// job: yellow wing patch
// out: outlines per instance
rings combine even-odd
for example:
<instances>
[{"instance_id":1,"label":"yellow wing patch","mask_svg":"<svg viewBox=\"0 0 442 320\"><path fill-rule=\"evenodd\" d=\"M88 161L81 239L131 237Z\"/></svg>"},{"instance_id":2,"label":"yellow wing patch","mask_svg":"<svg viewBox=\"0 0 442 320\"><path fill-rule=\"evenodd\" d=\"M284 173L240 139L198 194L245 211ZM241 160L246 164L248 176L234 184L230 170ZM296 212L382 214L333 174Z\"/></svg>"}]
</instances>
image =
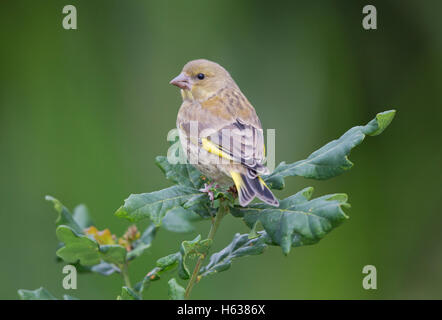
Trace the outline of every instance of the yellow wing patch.
<instances>
[{"instance_id":1,"label":"yellow wing patch","mask_svg":"<svg viewBox=\"0 0 442 320\"><path fill-rule=\"evenodd\" d=\"M206 138L202 138L201 140L202 142L202 148L208 152L216 155L222 158L229 159L227 160L232 160L232 157L226 153L219 149L219 147L215 144Z\"/></svg>"},{"instance_id":2,"label":"yellow wing patch","mask_svg":"<svg viewBox=\"0 0 442 320\"><path fill-rule=\"evenodd\" d=\"M238 191L241 189L242 184L242 180L241 176L238 172L230 171L231 176Z\"/></svg>"},{"instance_id":3,"label":"yellow wing patch","mask_svg":"<svg viewBox=\"0 0 442 320\"><path fill-rule=\"evenodd\" d=\"M270 189L264 181L260 176L258 176L260 184L264 186L269 189Z\"/></svg>"}]
</instances>

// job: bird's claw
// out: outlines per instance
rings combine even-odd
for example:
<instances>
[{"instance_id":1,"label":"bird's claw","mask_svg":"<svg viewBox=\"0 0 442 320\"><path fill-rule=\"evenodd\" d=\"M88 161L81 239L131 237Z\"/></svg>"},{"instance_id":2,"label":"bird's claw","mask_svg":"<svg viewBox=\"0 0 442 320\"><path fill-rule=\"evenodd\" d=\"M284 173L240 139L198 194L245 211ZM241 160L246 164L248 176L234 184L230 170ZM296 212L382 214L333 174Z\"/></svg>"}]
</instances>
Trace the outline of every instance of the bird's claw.
<instances>
[{"instance_id":1,"label":"bird's claw","mask_svg":"<svg viewBox=\"0 0 442 320\"><path fill-rule=\"evenodd\" d=\"M236 186L234 185L232 185L227 191L232 194L233 198L236 198L238 196L238 192Z\"/></svg>"}]
</instances>

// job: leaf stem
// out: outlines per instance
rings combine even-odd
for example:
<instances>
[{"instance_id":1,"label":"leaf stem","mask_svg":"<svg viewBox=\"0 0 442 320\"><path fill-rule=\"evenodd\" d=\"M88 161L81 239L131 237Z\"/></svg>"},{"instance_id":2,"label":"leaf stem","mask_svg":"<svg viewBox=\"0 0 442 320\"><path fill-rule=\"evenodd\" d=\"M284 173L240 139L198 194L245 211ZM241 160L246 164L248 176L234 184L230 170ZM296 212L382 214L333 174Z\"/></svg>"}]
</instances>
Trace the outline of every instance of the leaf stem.
<instances>
[{"instance_id":1,"label":"leaf stem","mask_svg":"<svg viewBox=\"0 0 442 320\"><path fill-rule=\"evenodd\" d=\"M197 282L200 269L202 265L203 260L206 258L206 254L202 254L198 259L194 269L191 277L187 285L185 292L185 299L188 299L195 283ZM213 239L222 219L228 212L228 206L223 206L225 205L221 202L220 206L217 213L214 221L213 221L207 238L211 240L213 240Z\"/></svg>"},{"instance_id":2,"label":"leaf stem","mask_svg":"<svg viewBox=\"0 0 442 320\"><path fill-rule=\"evenodd\" d=\"M132 288L128 272L128 264L127 262L123 264L120 269L121 270L121 274L123 278L126 287L127 287L131 289L133 289Z\"/></svg>"}]
</instances>

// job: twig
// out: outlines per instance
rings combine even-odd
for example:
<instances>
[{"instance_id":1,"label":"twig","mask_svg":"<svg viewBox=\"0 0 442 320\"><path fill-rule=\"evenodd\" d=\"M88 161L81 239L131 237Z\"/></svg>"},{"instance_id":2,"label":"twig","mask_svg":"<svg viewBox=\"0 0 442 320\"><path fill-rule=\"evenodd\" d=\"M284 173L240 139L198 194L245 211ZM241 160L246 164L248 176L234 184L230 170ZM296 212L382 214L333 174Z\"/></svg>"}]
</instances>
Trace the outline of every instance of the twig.
<instances>
[{"instance_id":1,"label":"twig","mask_svg":"<svg viewBox=\"0 0 442 320\"><path fill-rule=\"evenodd\" d=\"M131 283L130 280L128 273L128 264L127 262L123 264L120 269L121 270L121 274L123 278L126 287L132 289Z\"/></svg>"},{"instance_id":2,"label":"twig","mask_svg":"<svg viewBox=\"0 0 442 320\"><path fill-rule=\"evenodd\" d=\"M197 281L199 272L202 265L202 263L206 256L206 254L202 254L198 259L192 274L185 291L185 299L188 299L194 285ZM207 238L211 240L213 240L213 239L222 219L228 212L228 207L224 207L224 204L221 202L220 206L217 213L214 221L212 224Z\"/></svg>"}]
</instances>

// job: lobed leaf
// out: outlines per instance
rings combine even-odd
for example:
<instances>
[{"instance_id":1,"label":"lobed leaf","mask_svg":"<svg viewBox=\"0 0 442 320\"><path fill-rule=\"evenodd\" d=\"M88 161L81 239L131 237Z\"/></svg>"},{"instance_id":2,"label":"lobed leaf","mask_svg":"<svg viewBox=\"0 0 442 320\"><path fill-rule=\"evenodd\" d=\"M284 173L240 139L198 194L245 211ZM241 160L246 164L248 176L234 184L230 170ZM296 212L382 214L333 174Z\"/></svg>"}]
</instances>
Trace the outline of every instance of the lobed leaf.
<instances>
[{"instance_id":1,"label":"lobed leaf","mask_svg":"<svg viewBox=\"0 0 442 320\"><path fill-rule=\"evenodd\" d=\"M380 113L378 113L374 119L364 126L357 126L352 128L345 133L338 139L330 142L318 150L314 152L306 159L290 164L286 164L285 162L281 162L270 175L263 177L269 187L276 189L283 189L285 185L284 178L290 176L299 176L316 179L326 179L334 177L343 173L351 168L354 164L347 158L351 150L362 142L366 135L375 136L383 132L393 119L395 115L396 110L391 110Z\"/></svg>"},{"instance_id":2,"label":"lobed leaf","mask_svg":"<svg viewBox=\"0 0 442 320\"><path fill-rule=\"evenodd\" d=\"M262 254L267 246L265 242L269 241L265 232L259 232L257 238L250 239L248 234L242 234L236 233L232 241L227 247L220 251L211 255L209 263L200 270L200 276L204 277L214 273L225 271L231 267L232 260L236 258L246 256Z\"/></svg>"},{"instance_id":3,"label":"lobed leaf","mask_svg":"<svg viewBox=\"0 0 442 320\"><path fill-rule=\"evenodd\" d=\"M184 186L177 185L158 191L150 193L136 194L132 194L125 201L124 205L118 209L115 214L119 217L123 217L128 219L131 221L137 221L148 218L158 226L160 225L162 220L168 211L175 208L183 205L194 196L201 194L198 190Z\"/></svg>"},{"instance_id":4,"label":"lobed leaf","mask_svg":"<svg viewBox=\"0 0 442 320\"><path fill-rule=\"evenodd\" d=\"M190 241L183 241L181 245L180 253L181 253L183 257L190 257L201 256L206 254L210 248L212 241L211 239L207 239L201 240L201 235L198 235L196 238Z\"/></svg>"},{"instance_id":5,"label":"lobed leaf","mask_svg":"<svg viewBox=\"0 0 442 320\"><path fill-rule=\"evenodd\" d=\"M77 234L73 229L67 226L61 225L56 230L56 234L59 240L65 244L65 246L57 250L56 254L65 261L69 263L75 263L78 261L81 265L86 266L98 265L102 260L106 262L118 264L124 263L126 258L126 250L122 246L116 245L103 245L101 246L95 241L86 236Z\"/></svg>"},{"instance_id":6,"label":"lobed leaf","mask_svg":"<svg viewBox=\"0 0 442 320\"><path fill-rule=\"evenodd\" d=\"M273 244L280 245L285 255L288 254L292 246L298 246L312 244L317 242L333 229L339 225L348 218L341 207L349 207L346 194L337 194L327 195L314 199L310 200L314 188L307 188L292 196L280 201L280 206L276 208L263 203L253 204L248 207L236 207L231 210L232 214L238 217L242 217L244 221L250 228L254 228L255 224L260 222Z\"/></svg>"},{"instance_id":7,"label":"lobed leaf","mask_svg":"<svg viewBox=\"0 0 442 320\"><path fill-rule=\"evenodd\" d=\"M189 259L201 256L206 255L211 245L212 241L208 239L201 240L201 236L199 234L196 238L190 241L183 241L180 247L180 251L161 258L156 261L156 267L149 272L135 287L137 291L142 296L152 281L159 280L161 276L164 272L173 270L178 268L178 275L181 279L186 280L190 278L190 272L187 264Z\"/></svg>"},{"instance_id":8,"label":"lobed leaf","mask_svg":"<svg viewBox=\"0 0 442 320\"><path fill-rule=\"evenodd\" d=\"M207 194L205 193L201 193L195 196L194 196L187 201L183 206L183 208L187 209L187 210L195 213L203 219L208 219L214 217L216 213L217 209L217 208L213 207ZM195 221L198 219L192 219L192 221L195 220Z\"/></svg>"},{"instance_id":9,"label":"lobed leaf","mask_svg":"<svg viewBox=\"0 0 442 320\"><path fill-rule=\"evenodd\" d=\"M180 260L178 273L180 277L185 280L190 278L190 274L189 269L187 265L189 259L202 256L207 254L212 244L212 239L207 239L201 240L201 235L198 235L196 238L190 241L183 241L181 245L180 252Z\"/></svg>"},{"instance_id":10,"label":"lobed leaf","mask_svg":"<svg viewBox=\"0 0 442 320\"><path fill-rule=\"evenodd\" d=\"M175 232L186 232L193 231L193 227L190 223L199 219L196 214L203 218L208 218L212 216L214 209L210 207L210 202L207 195L199 190L204 184L201 173L192 165L188 164L170 164L165 156L157 156L156 163L166 175L166 178L177 184L177 185L158 191L150 193L138 194L132 194L125 200L125 204L117 210L116 215L134 221L138 221L147 218L151 219L158 227L161 223L168 230Z\"/></svg>"},{"instance_id":11,"label":"lobed leaf","mask_svg":"<svg viewBox=\"0 0 442 320\"><path fill-rule=\"evenodd\" d=\"M156 267L147 274L143 279L143 280L136 284L135 288L141 297L144 293L149 286L152 281L159 280L162 273L175 269L179 264L181 260L181 253L177 252L161 258L156 261Z\"/></svg>"},{"instance_id":12,"label":"lobed leaf","mask_svg":"<svg viewBox=\"0 0 442 320\"><path fill-rule=\"evenodd\" d=\"M69 226L70 227L78 233L83 233L83 229L82 228L75 220L68 209L57 199L51 196L48 195L44 198L48 201L52 202L54 206L54 209L58 212L58 216L56 220L56 226L65 225Z\"/></svg>"},{"instance_id":13,"label":"lobed leaf","mask_svg":"<svg viewBox=\"0 0 442 320\"><path fill-rule=\"evenodd\" d=\"M99 245L99 249L100 257L103 261L111 263L118 265L123 264L126 260L126 256L127 252L125 248L119 245Z\"/></svg>"},{"instance_id":14,"label":"lobed leaf","mask_svg":"<svg viewBox=\"0 0 442 320\"><path fill-rule=\"evenodd\" d=\"M58 217L56 221L56 226L65 225L69 226L77 233L83 235L85 229L93 225L92 219L86 206L82 204L75 207L72 215L69 211L59 200L51 196L46 196L45 199L52 202L56 211L59 213ZM73 263L75 266L78 272L83 273L92 271L106 276L111 274L115 272L119 272L118 268L106 262L102 262L92 267L81 265L78 263ZM59 243L58 250L65 245L63 243ZM63 260L59 257L57 257L58 260Z\"/></svg>"},{"instance_id":15,"label":"lobed leaf","mask_svg":"<svg viewBox=\"0 0 442 320\"><path fill-rule=\"evenodd\" d=\"M166 156L157 156L155 160L156 163L165 174L167 179L177 184L189 187L196 189L200 189L204 185L204 181L201 179L202 175L201 172L192 165L187 163L185 164L170 164Z\"/></svg>"}]
</instances>

